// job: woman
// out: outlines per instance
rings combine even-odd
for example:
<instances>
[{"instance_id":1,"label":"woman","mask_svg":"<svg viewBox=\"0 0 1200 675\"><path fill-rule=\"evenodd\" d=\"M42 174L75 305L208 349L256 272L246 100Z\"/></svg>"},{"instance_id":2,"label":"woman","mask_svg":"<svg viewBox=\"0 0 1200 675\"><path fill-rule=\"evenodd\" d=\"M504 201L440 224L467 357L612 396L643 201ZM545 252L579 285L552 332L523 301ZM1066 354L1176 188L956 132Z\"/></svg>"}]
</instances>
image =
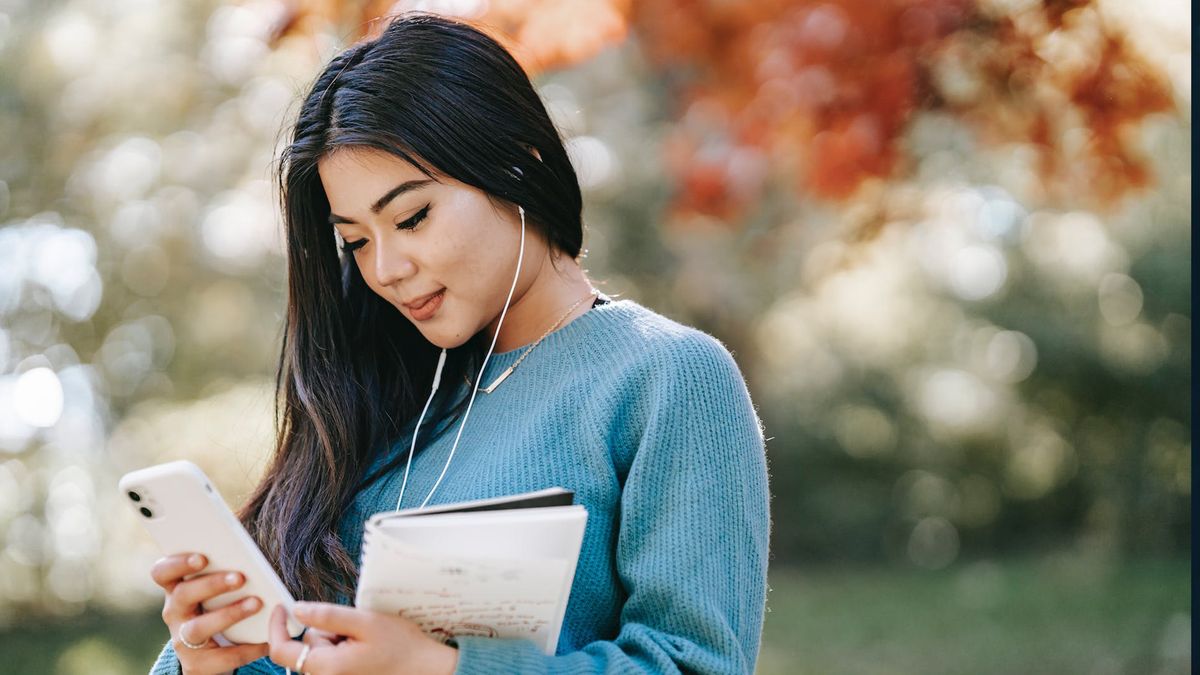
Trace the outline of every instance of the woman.
<instances>
[{"instance_id":1,"label":"woman","mask_svg":"<svg viewBox=\"0 0 1200 675\"><path fill-rule=\"evenodd\" d=\"M741 375L721 343L627 300L614 301L596 292L578 264L582 240L581 193L563 144L524 71L498 43L472 27L437 17L410 15L393 21L379 38L356 45L333 59L305 99L280 167L288 253L288 316L279 372L280 427L273 460L240 516L295 597L297 618L310 627L302 641L287 639L281 611L256 601L203 614L198 604L232 587L222 574L182 580L204 564L200 556L171 556L156 563L151 575L166 592L163 615L172 637L154 667L154 673L280 672L284 668L314 673L671 672L752 672L764 613L769 514L763 437ZM529 641L460 637L443 645L405 619L350 608L363 523L377 511L506 495L553 486L571 488L590 515L556 654L547 657ZM273 609L270 644L219 647L211 636L248 615Z\"/></svg>"}]
</instances>

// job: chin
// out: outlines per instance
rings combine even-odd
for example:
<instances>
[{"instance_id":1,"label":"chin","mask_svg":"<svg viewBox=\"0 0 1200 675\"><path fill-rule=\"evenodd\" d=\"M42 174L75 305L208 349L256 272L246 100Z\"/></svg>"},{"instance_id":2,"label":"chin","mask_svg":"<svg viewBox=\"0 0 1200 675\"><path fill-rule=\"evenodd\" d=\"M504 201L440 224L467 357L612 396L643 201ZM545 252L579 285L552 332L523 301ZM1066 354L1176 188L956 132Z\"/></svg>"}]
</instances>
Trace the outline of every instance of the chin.
<instances>
[{"instance_id":1,"label":"chin","mask_svg":"<svg viewBox=\"0 0 1200 675\"><path fill-rule=\"evenodd\" d=\"M439 348L449 350L459 347L466 343L470 340L471 335L448 335L440 332L433 334L422 332L423 335L430 343Z\"/></svg>"}]
</instances>

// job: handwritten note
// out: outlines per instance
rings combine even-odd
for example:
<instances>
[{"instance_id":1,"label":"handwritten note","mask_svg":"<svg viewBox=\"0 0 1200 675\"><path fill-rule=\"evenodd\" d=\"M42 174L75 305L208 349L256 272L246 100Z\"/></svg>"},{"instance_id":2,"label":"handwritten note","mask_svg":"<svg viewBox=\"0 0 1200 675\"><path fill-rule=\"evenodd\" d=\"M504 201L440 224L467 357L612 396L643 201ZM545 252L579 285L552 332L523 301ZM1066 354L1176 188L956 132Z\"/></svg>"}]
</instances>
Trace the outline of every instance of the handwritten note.
<instances>
[{"instance_id":1,"label":"handwritten note","mask_svg":"<svg viewBox=\"0 0 1200 675\"><path fill-rule=\"evenodd\" d=\"M547 653L554 651L560 610L571 567L570 561L559 559L541 559L525 560L435 555L369 530L364 540L363 556L356 605L364 609L400 614L414 621L427 633L443 641L456 636L475 636L530 639Z\"/></svg>"}]
</instances>

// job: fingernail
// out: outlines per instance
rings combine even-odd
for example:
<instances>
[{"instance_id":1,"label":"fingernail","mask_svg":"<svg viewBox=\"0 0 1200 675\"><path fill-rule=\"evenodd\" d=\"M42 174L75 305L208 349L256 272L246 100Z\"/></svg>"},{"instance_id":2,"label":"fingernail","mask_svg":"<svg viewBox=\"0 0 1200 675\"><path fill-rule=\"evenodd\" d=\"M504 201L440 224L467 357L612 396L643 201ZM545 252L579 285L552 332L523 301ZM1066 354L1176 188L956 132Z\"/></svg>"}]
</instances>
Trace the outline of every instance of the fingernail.
<instances>
[{"instance_id":1,"label":"fingernail","mask_svg":"<svg viewBox=\"0 0 1200 675\"><path fill-rule=\"evenodd\" d=\"M306 603L298 602L292 606L292 612L296 615L307 614L310 608Z\"/></svg>"},{"instance_id":2,"label":"fingernail","mask_svg":"<svg viewBox=\"0 0 1200 675\"><path fill-rule=\"evenodd\" d=\"M200 569L204 566L204 561L202 556L198 554L193 554L189 556L187 561L190 567L194 569Z\"/></svg>"},{"instance_id":3,"label":"fingernail","mask_svg":"<svg viewBox=\"0 0 1200 675\"><path fill-rule=\"evenodd\" d=\"M234 586L240 583L240 575L236 573L228 573L225 578L226 583L230 586Z\"/></svg>"},{"instance_id":4,"label":"fingernail","mask_svg":"<svg viewBox=\"0 0 1200 675\"><path fill-rule=\"evenodd\" d=\"M242 601L242 605L244 609L248 610L252 610L257 609L259 605L259 599L252 597L246 599Z\"/></svg>"}]
</instances>

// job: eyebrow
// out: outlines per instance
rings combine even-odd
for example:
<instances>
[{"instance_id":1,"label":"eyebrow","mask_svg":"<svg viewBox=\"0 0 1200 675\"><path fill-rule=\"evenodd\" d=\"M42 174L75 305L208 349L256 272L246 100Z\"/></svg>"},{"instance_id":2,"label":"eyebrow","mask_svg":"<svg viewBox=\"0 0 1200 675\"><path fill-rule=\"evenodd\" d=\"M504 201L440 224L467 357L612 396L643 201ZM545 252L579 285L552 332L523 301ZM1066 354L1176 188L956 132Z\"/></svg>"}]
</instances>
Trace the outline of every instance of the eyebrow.
<instances>
[{"instance_id":1,"label":"eyebrow","mask_svg":"<svg viewBox=\"0 0 1200 675\"><path fill-rule=\"evenodd\" d=\"M422 188L433 182L431 179L419 179L404 182L394 187L376 201L370 208L371 212L377 215L393 200L404 193ZM353 220L331 213L328 220L332 224L338 224L340 223L351 224L355 222Z\"/></svg>"}]
</instances>

